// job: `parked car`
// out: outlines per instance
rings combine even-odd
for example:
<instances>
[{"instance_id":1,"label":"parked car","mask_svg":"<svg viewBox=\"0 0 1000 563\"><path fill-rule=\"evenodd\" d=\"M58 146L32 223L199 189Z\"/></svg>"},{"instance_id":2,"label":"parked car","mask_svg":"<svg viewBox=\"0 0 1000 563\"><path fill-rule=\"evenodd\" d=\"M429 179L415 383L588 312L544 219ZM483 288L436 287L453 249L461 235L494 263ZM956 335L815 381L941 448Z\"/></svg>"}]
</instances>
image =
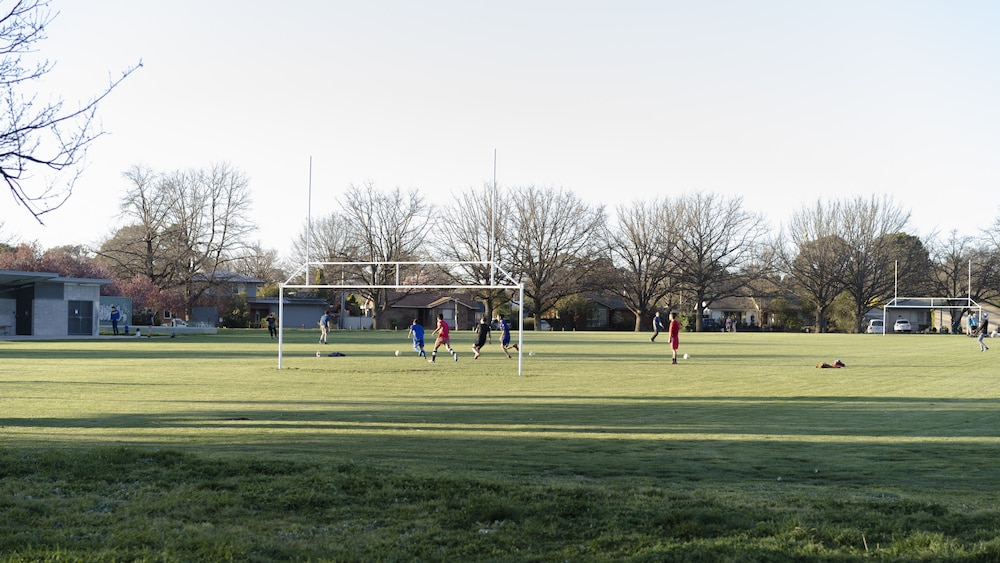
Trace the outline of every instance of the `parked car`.
<instances>
[{"instance_id":1,"label":"parked car","mask_svg":"<svg viewBox=\"0 0 1000 563\"><path fill-rule=\"evenodd\" d=\"M867 328L866 331L869 334L884 334L884 324L882 319L871 319Z\"/></svg>"},{"instance_id":2,"label":"parked car","mask_svg":"<svg viewBox=\"0 0 1000 563\"><path fill-rule=\"evenodd\" d=\"M552 329L551 325L545 320L540 320L539 323L539 329L542 331L551 331Z\"/></svg>"},{"instance_id":3,"label":"parked car","mask_svg":"<svg viewBox=\"0 0 1000 563\"><path fill-rule=\"evenodd\" d=\"M908 333L912 331L910 322L906 319L897 319L894 324L894 332L903 332Z\"/></svg>"}]
</instances>

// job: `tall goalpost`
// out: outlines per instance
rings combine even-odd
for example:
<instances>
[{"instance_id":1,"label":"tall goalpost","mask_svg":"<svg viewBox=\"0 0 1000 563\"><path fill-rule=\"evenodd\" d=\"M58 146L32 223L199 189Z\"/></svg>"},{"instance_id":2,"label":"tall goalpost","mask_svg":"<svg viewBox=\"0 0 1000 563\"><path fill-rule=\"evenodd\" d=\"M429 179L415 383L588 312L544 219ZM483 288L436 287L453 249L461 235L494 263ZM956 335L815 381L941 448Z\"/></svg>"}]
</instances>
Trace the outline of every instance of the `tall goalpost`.
<instances>
[{"instance_id":1,"label":"tall goalpost","mask_svg":"<svg viewBox=\"0 0 1000 563\"><path fill-rule=\"evenodd\" d=\"M441 262L419 261L369 262L334 262L306 261L295 270L283 283L279 284L278 321L278 370L282 369L283 355L284 302L286 289L323 289L346 290L379 289L402 291L407 290L458 290L479 289L518 290L518 376L523 375L524 284L516 281L511 274L492 261L451 261ZM401 268L405 266L442 267L443 268L462 266L487 266L490 270L490 284L432 284L406 283L401 278ZM371 267L391 269L395 273L394 284L361 284L344 282L331 284L310 284L308 274L310 268L322 268L326 266L341 267ZM293 283L292 280L302 277L308 283ZM502 278L498 282L497 273Z\"/></svg>"}]
</instances>

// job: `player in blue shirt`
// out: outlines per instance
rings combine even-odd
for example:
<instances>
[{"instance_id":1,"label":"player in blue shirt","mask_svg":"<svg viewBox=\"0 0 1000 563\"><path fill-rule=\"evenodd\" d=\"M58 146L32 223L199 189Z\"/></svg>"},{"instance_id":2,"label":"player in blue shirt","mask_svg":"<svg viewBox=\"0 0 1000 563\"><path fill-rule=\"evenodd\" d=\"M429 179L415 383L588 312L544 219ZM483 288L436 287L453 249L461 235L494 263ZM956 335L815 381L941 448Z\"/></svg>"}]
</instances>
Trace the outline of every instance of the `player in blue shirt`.
<instances>
[{"instance_id":1,"label":"player in blue shirt","mask_svg":"<svg viewBox=\"0 0 1000 563\"><path fill-rule=\"evenodd\" d=\"M499 324L499 329L501 332L501 344L504 352L508 359L512 358L508 351L509 347L519 351L518 344L511 344L511 332L510 334L511 327L510 322L503 318L502 314L497 314L497 320Z\"/></svg>"},{"instance_id":2,"label":"player in blue shirt","mask_svg":"<svg viewBox=\"0 0 1000 563\"><path fill-rule=\"evenodd\" d=\"M426 354L424 348L424 330L417 319L414 319L409 328L408 334L412 338L414 350L418 353L418 355L426 359Z\"/></svg>"}]
</instances>

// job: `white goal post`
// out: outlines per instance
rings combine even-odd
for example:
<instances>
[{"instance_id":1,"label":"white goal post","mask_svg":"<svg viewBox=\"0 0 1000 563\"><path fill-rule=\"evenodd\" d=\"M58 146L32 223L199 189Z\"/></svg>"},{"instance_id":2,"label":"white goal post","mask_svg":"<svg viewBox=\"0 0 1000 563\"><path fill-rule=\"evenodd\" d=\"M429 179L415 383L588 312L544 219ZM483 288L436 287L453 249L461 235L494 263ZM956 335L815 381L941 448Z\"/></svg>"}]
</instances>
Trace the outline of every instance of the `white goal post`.
<instances>
[{"instance_id":1,"label":"white goal post","mask_svg":"<svg viewBox=\"0 0 1000 563\"><path fill-rule=\"evenodd\" d=\"M335 262L307 261L299 266L280 287L278 321L278 370L282 369L283 351L284 303L287 289L331 289L346 290L381 289L402 291L407 290L454 290L487 289L518 290L519 315L518 330L518 377L523 374L523 358L524 284L516 281L511 274L492 261L450 261L442 262L420 261L370 262ZM448 270L464 266L489 266L491 282L487 284L427 284L406 282L401 277L401 268L411 266L442 268ZM309 280L310 269L321 269L328 266L337 267L367 267L386 268L395 273L394 283L379 285L346 282L327 284L293 283L293 280L300 279Z\"/></svg>"},{"instance_id":2,"label":"white goal post","mask_svg":"<svg viewBox=\"0 0 1000 563\"><path fill-rule=\"evenodd\" d=\"M970 297L938 298L916 297L893 297L883 308L883 334L887 334L891 331L888 317L890 309L926 309L930 310L945 309L949 310L960 309L978 310L978 315L982 317L982 307Z\"/></svg>"}]
</instances>

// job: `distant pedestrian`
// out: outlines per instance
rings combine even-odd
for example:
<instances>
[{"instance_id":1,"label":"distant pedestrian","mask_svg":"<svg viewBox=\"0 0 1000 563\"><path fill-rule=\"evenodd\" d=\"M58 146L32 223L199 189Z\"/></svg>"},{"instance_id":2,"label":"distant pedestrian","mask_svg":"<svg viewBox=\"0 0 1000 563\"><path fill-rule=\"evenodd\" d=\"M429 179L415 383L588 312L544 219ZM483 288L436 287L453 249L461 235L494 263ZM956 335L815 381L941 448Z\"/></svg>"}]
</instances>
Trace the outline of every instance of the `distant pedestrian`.
<instances>
[{"instance_id":1,"label":"distant pedestrian","mask_svg":"<svg viewBox=\"0 0 1000 563\"><path fill-rule=\"evenodd\" d=\"M669 335L669 341L671 346L672 364L677 364L677 352L679 345L680 322L678 321L676 312L670 312Z\"/></svg>"},{"instance_id":2,"label":"distant pedestrian","mask_svg":"<svg viewBox=\"0 0 1000 563\"><path fill-rule=\"evenodd\" d=\"M113 335L119 335L118 324L121 318L120 311L115 307L117 306L112 306L110 316L110 320L112 325Z\"/></svg>"},{"instance_id":3,"label":"distant pedestrian","mask_svg":"<svg viewBox=\"0 0 1000 563\"><path fill-rule=\"evenodd\" d=\"M664 325L661 317L660 312L656 312L653 318L652 323L652 328L654 333L650 339L651 342L655 342L655 340L660 332L660 331L664 329Z\"/></svg>"},{"instance_id":4,"label":"distant pedestrian","mask_svg":"<svg viewBox=\"0 0 1000 563\"><path fill-rule=\"evenodd\" d=\"M482 348L486 343L488 339L490 343L492 343L491 328L484 315L475 328L476 338L472 347L475 354L473 359L477 359L480 357Z\"/></svg>"},{"instance_id":5,"label":"distant pedestrian","mask_svg":"<svg viewBox=\"0 0 1000 563\"><path fill-rule=\"evenodd\" d=\"M988 315L987 313L983 313L977 329L977 337L981 352L984 352L990 349L985 344L984 339L989 333L989 327Z\"/></svg>"},{"instance_id":6,"label":"distant pedestrian","mask_svg":"<svg viewBox=\"0 0 1000 563\"><path fill-rule=\"evenodd\" d=\"M276 318L273 312L266 317L266 321L269 332L269 334L272 339L277 337Z\"/></svg>"},{"instance_id":7,"label":"distant pedestrian","mask_svg":"<svg viewBox=\"0 0 1000 563\"><path fill-rule=\"evenodd\" d=\"M154 314L152 309L148 308L146 312L147 326L147 335L150 339L152 335L152 331L154 320Z\"/></svg>"}]
</instances>

